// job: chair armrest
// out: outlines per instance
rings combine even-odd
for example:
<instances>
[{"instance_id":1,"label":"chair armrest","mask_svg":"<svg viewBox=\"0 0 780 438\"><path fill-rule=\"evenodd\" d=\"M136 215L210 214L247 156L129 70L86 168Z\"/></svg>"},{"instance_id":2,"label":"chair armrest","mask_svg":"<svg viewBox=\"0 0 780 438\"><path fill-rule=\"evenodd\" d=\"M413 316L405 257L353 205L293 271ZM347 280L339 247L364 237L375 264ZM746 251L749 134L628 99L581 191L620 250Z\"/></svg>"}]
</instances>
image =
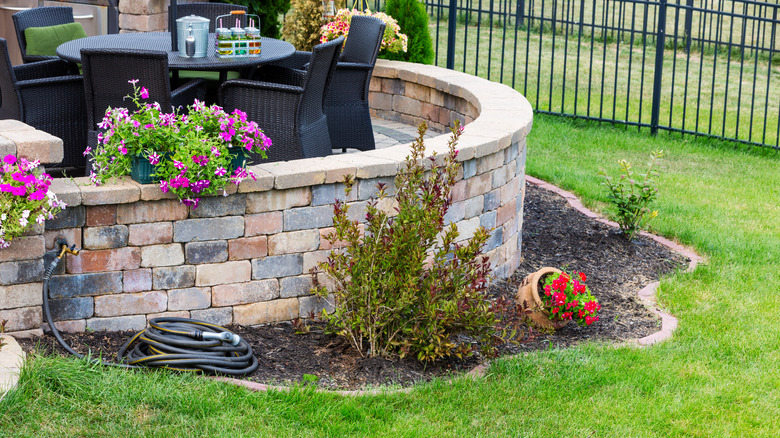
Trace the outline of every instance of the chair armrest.
<instances>
[{"instance_id":1,"label":"chair armrest","mask_svg":"<svg viewBox=\"0 0 780 438\"><path fill-rule=\"evenodd\" d=\"M64 76L72 74L70 64L66 61L57 58L48 60L14 66L13 69L18 81L22 81L43 78L47 78L59 76Z\"/></svg>"},{"instance_id":2,"label":"chair armrest","mask_svg":"<svg viewBox=\"0 0 780 438\"><path fill-rule=\"evenodd\" d=\"M52 55L23 55L23 62L26 63L32 63L41 61L46 60L53 60L60 59L56 56Z\"/></svg>"},{"instance_id":3,"label":"chair armrest","mask_svg":"<svg viewBox=\"0 0 780 438\"><path fill-rule=\"evenodd\" d=\"M274 65L265 66L259 67L252 77L253 80L263 82L276 83L300 87L304 86L306 75L305 71Z\"/></svg>"},{"instance_id":4,"label":"chair armrest","mask_svg":"<svg viewBox=\"0 0 780 438\"><path fill-rule=\"evenodd\" d=\"M201 102L205 100L206 88L206 80L202 79L192 79L171 92L171 101L174 107L177 108L181 106L185 107L193 104L195 99L201 101Z\"/></svg>"},{"instance_id":5,"label":"chair armrest","mask_svg":"<svg viewBox=\"0 0 780 438\"><path fill-rule=\"evenodd\" d=\"M373 68L374 66L370 64L360 63L342 62L338 62L336 68L338 70L352 70L367 71Z\"/></svg>"},{"instance_id":6,"label":"chair armrest","mask_svg":"<svg viewBox=\"0 0 780 438\"><path fill-rule=\"evenodd\" d=\"M250 80L236 79L227 81L220 86L219 93L222 94L224 90L234 89L245 89L247 93L255 93L265 91L270 91L280 93L292 94L296 96L303 93L303 88L298 86L268 82Z\"/></svg>"},{"instance_id":7,"label":"chair armrest","mask_svg":"<svg viewBox=\"0 0 780 438\"><path fill-rule=\"evenodd\" d=\"M305 70L305 65L310 61L311 57L311 52L303 51L296 51L292 56L278 61L273 62L267 65L272 65L294 69L301 70Z\"/></svg>"},{"instance_id":8,"label":"chair armrest","mask_svg":"<svg viewBox=\"0 0 780 438\"><path fill-rule=\"evenodd\" d=\"M259 123L262 129L275 121L282 120L291 127L294 122L296 112L304 88L289 85L239 79L227 81L220 86L218 93L218 104L227 110L240 109L248 113L253 120Z\"/></svg>"},{"instance_id":9,"label":"chair armrest","mask_svg":"<svg viewBox=\"0 0 780 438\"><path fill-rule=\"evenodd\" d=\"M20 91L32 88L46 87L51 86L64 86L64 84L73 83L80 83L83 89L83 77L79 75L69 75L65 76L61 76L46 78L39 78L21 81L17 81L17 86Z\"/></svg>"}]
</instances>

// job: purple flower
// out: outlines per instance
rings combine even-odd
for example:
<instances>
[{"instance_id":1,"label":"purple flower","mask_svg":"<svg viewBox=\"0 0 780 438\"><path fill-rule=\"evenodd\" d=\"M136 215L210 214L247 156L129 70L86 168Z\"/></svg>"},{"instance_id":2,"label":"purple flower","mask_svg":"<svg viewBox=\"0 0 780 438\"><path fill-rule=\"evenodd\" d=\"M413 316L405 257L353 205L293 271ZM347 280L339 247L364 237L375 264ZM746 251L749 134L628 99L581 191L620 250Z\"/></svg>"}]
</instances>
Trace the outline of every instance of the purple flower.
<instances>
[{"instance_id":1,"label":"purple flower","mask_svg":"<svg viewBox=\"0 0 780 438\"><path fill-rule=\"evenodd\" d=\"M212 155L216 158L220 157L221 154L218 148L214 146L212 146L211 151Z\"/></svg>"},{"instance_id":2,"label":"purple flower","mask_svg":"<svg viewBox=\"0 0 780 438\"><path fill-rule=\"evenodd\" d=\"M11 165L16 163L17 159L15 155L9 154L3 158L3 160L4 162Z\"/></svg>"},{"instance_id":3,"label":"purple flower","mask_svg":"<svg viewBox=\"0 0 780 438\"><path fill-rule=\"evenodd\" d=\"M193 193L199 193L210 186L210 181L208 180L199 180L191 185L191 189Z\"/></svg>"},{"instance_id":4,"label":"purple flower","mask_svg":"<svg viewBox=\"0 0 780 438\"><path fill-rule=\"evenodd\" d=\"M225 175L227 172L225 168L223 167L218 167L215 171L215 175L220 177Z\"/></svg>"},{"instance_id":5,"label":"purple flower","mask_svg":"<svg viewBox=\"0 0 780 438\"><path fill-rule=\"evenodd\" d=\"M198 208L199 198L195 198L193 199L184 199L180 202L184 205L189 206L193 208Z\"/></svg>"},{"instance_id":6,"label":"purple flower","mask_svg":"<svg viewBox=\"0 0 780 438\"><path fill-rule=\"evenodd\" d=\"M203 155L197 155L192 157L193 161L197 164L201 166L205 166L209 161L208 157Z\"/></svg>"},{"instance_id":7,"label":"purple flower","mask_svg":"<svg viewBox=\"0 0 780 438\"><path fill-rule=\"evenodd\" d=\"M149 161L151 165L156 165L159 163L161 156L155 152L152 153L152 154L148 156Z\"/></svg>"},{"instance_id":8,"label":"purple flower","mask_svg":"<svg viewBox=\"0 0 780 438\"><path fill-rule=\"evenodd\" d=\"M177 169L184 170L186 171L187 170L187 166L183 163L179 161L173 159L174 165Z\"/></svg>"},{"instance_id":9,"label":"purple flower","mask_svg":"<svg viewBox=\"0 0 780 438\"><path fill-rule=\"evenodd\" d=\"M122 155L126 155L128 152L127 148L126 148L124 140L121 140L120 143L119 147L118 145L118 150Z\"/></svg>"},{"instance_id":10,"label":"purple flower","mask_svg":"<svg viewBox=\"0 0 780 438\"><path fill-rule=\"evenodd\" d=\"M29 195L28 196L29 201L30 200L39 201L43 199L47 196L46 195L47 191L45 190L40 189Z\"/></svg>"},{"instance_id":11,"label":"purple flower","mask_svg":"<svg viewBox=\"0 0 780 438\"><path fill-rule=\"evenodd\" d=\"M83 153L83 156L87 156L92 150L91 147L88 146Z\"/></svg>"},{"instance_id":12,"label":"purple flower","mask_svg":"<svg viewBox=\"0 0 780 438\"><path fill-rule=\"evenodd\" d=\"M149 124L144 125L144 128L149 129L153 129L155 128L154 124L151 123Z\"/></svg>"},{"instance_id":13,"label":"purple flower","mask_svg":"<svg viewBox=\"0 0 780 438\"><path fill-rule=\"evenodd\" d=\"M141 88L140 96L145 99L149 97L149 93L145 86Z\"/></svg>"},{"instance_id":14,"label":"purple flower","mask_svg":"<svg viewBox=\"0 0 780 438\"><path fill-rule=\"evenodd\" d=\"M167 181L163 180L161 180L160 183L160 189L163 193L167 193L169 190L169 185Z\"/></svg>"},{"instance_id":15,"label":"purple flower","mask_svg":"<svg viewBox=\"0 0 780 438\"><path fill-rule=\"evenodd\" d=\"M137 128L141 126L139 125L141 125L139 121L135 120L133 120L132 123L134 128Z\"/></svg>"}]
</instances>

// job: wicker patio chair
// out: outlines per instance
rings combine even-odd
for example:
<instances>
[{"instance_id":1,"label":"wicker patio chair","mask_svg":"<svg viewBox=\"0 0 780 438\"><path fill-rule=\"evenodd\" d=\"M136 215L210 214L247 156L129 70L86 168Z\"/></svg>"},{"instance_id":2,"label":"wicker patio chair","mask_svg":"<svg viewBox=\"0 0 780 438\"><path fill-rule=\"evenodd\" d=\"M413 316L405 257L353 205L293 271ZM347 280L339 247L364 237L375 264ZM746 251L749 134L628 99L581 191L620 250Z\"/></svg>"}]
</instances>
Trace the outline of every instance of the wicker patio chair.
<instances>
[{"instance_id":1,"label":"wicker patio chair","mask_svg":"<svg viewBox=\"0 0 780 438\"><path fill-rule=\"evenodd\" d=\"M195 2L193 3L181 3L177 4L177 18L192 15L200 16L209 19L209 33L215 33L215 19L221 15L229 14L233 11L240 10L246 13L248 10L247 6L221 3ZM236 16L240 21L240 26L245 27L246 15L238 15ZM169 25L170 31L175 31L175 19L171 19ZM234 27L235 23L235 18L232 23L225 22L223 25L228 28ZM259 28L259 23L255 26Z\"/></svg>"},{"instance_id":2,"label":"wicker patio chair","mask_svg":"<svg viewBox=\"0 0 780 438\"><path fill-rule=\"evenodd\" d=\"M26 63L50 59L57 59L56 56L27 55L26 51L27 45L24 30L31 27L45 27L75 22L72 7L54 6L49 7L38 7L18 12L12 15L17 38L23 60Z\"/></svg>"},{"instance_id":3,"label":"wicker patio chair","mask_svg":"<svg viewBox=\"0 0 780 438\"><path fill-rule=\"evenodd\" d=\"M89 132L88 141L91 148L97 144L97 135L99 131L97 124L101 122L108 108L126 107L133 112L132 102L123 98L132 93L132 87L127 81L138 78L138 86L146 87L149 93L148 102L158 102L165 113L175 108L192 104L196 98L202 101L205 96L205 81L201 79L194 79L171 92L168 67L168 56L165 52L122 49L82 49L81 55L84 79L84 94L86 102Z\"/></svg>"},{"instance_id":4,"label":"wicker patio chair","mask_svg":"<svg viewBox=\"0 0 780 438\"><path fill-rule=\"evenodd\" d=\"M83 153L87 145L87 123L82 76L69 74L69 64L62 60L48 60L15 66L11 65L6 39L0 38L0 119L15 119L55 136L63 140L64 154L63 162L57 163L46 163L58 168L84 168L85 160Z\"/></svg>"},{"instance_id":5,"label":"wicker patio chair","mask_svg":"<svg viewBox=\"0 0 780 438\"><path fill-rule=\"evenodd\" d=\"M375 144L368 103L369 84L380 48L386 24L377 18L368 16L353 16L350 25L349 36L346 40L330 85L325 101L325 112L332 144L334 148L352 148L364 151L375 149ZM309 52L297 51L292 57L275 63L275 65L294 69L303 69L310 56ZM265 67L259 69L257 75L266 75L262 71Z\"/></svg>"},{"instance_id":6,"label":"wicker patio chair","mask_svg":"<svg viewBox=\"0 0 780 438\"><path fill-rule=\"evenodd\" d=\"M218 101L228 112L238 109L248 112L248 119L256 121L274 143L268 151L268 161L280 161L329 155L332 151L326 118L323 112L324 97L327 91L344 38L339 38L333 41L315 46L306 70L302 71L282 68L270 69L279 71L272 73L276 82L270 82L250 80L228 80L219 88ZM258 155L250 157L249 163L253 164L261 161Z\"/></svg>"}]
</instances>

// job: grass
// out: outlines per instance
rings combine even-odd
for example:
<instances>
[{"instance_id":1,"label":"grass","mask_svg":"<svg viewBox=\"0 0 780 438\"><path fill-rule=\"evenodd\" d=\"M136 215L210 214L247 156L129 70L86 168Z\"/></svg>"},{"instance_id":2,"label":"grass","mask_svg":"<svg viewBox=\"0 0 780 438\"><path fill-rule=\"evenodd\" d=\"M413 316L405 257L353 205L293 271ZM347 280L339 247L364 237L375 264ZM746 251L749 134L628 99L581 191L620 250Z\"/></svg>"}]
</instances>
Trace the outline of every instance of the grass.
<instances>
[{"instance_id":1,"label":"grass","mask_svg":"<svg viewBox=\"0 0 780 438\"><path fill-rule=\"evenodd\" d=\"M595 173L601 167L616 171L618 159L626 158L640 169L657 147L668 153L660 163L658 217L651 224L654 231L692 246L710 260L691 274L679 273L663 278L659 291L660 302L681 320L672 340L644 349L591 344L569 349L538 352L496 362L485 379L442 381L421 385L411 392L350 398L298 389L287 392L251 393L235 387L188 375L97 368L72 360L37 357L25 364L19 387L0 402L0 436L444 436L648 436L774 436L780 424L780 327L777 273L780 267L780 156L772 151L664 134L654 137L629 129L537 115L528 142L527 172L578 193L591 208L604 209L606 196Z\"/></svg>"}]
</instances>

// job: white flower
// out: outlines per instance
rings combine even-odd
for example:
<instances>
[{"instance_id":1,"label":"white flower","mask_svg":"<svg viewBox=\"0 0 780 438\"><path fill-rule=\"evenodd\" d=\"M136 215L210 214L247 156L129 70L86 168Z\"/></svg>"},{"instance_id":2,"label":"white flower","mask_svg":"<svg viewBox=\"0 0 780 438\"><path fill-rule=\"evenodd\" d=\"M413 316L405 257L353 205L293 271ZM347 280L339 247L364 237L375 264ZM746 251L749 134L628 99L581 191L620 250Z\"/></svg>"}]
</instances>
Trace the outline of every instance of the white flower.
<instances>
[{"instance_id":1,"label":"white flower","mask_svg":"<svg viewBox=\"0 0 780 438\"><path fill-rule=\"evenodd\" d=\"M25 209L22 213L22 218L26 219L28 218L30 214L30 210Z\"/></svg>"},{"instance_id":2,"label":"white flower","mask_svg":"<svg viewBox=\"0 0 780 438\"><path fill-rule=\"evenodd\" d=\"M44 223L46 219L43 214L39 214L36 218L36 222L39 224L43 224Z\"/></svg>"},{"instance_id":3,"label":"white flower","mask_svg":"<svg viewBox=\"0 0 780 438\"><path fill-rule=\"evenodd\" d=\"M2 215L0 215L0 221L4 221L8 218L7 217L6 213L2 213Z\"/></svg>"},{"instance_id":4,"label":"white flower","mask_svg":"<svg viewBox=\"0 0 780 438\"><path fill-rule=\"evenodd\" d=\"M22 227L26 227L28 223L28 221L26 217L21 217L19 220L19 222Z\"/></svg>"}]
</instances>

